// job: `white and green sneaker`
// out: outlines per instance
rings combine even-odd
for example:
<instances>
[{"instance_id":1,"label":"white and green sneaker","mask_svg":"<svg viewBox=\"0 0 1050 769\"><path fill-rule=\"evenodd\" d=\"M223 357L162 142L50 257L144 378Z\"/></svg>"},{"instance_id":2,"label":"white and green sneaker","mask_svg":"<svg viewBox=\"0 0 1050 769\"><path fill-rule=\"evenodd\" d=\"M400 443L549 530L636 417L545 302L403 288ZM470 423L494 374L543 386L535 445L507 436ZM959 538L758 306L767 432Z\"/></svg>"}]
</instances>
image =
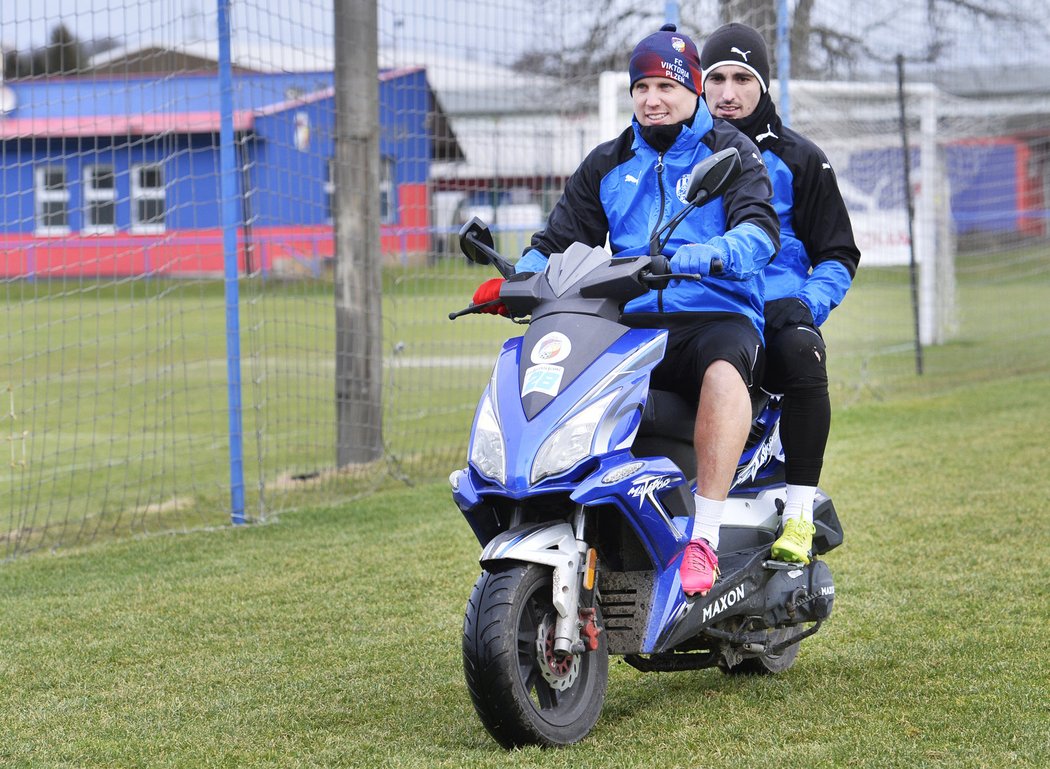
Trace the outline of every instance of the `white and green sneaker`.
<instances>
[{"instance_id":1,"label":"white and green sneaker","mask_svg":"<svg viewBox=\"0 0 1050 769\"><path fill-rule=\"evenodd\" d=\"M771 547L771 557L776 560L787 562L794 562L806 564L810 563L810 554L815 527L813 524L798 518L793 518L785 520L783 532L780 537Z\"/></svg>"}]
</instances>

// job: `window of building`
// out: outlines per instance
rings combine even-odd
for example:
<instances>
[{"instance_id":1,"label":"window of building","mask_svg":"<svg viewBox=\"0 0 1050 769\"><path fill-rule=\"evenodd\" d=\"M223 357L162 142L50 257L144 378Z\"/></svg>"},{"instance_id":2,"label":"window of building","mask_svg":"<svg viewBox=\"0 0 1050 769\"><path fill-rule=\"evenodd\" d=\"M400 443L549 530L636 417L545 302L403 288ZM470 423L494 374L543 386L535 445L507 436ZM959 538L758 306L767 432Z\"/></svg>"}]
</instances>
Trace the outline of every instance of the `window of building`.
<instances>
[{"instance_id":1,"label":"window of building","mask_svg":"<svg viewBox=\"0 0 1050 769\"><path fill-rule=\"evenodd\" d=\"M380 222L386 224L392 224L397 222L397 207L396 188L394 182L394 159L384 156L380 160L379 176L380 208Z\"/></svg>"},{"instance_id":2,"label":"window of building","mask_svg":"<svg viewBox=\"0 0 1050 769\"><path fill-rule=\"evenodd\" d=\"M69 233L69 193L65 168L58 166L44 166L35 170L36 233L42 235L64 235Z\"/></svg>"},{"instance_id":3,"label":"window of building","mask_svg":"<svg viewBox=\"0 0 1050 769\"><path fill-rule=\"evenodd\" d=\"M393 224L397 222L397 206L394 179L394 170L395 162L392 158L384 156L380 158L379 207L380 222L384 224ZM335 160L330 158L327 167L327 174L324 186L326 211L326 217L329 222L333 221L335 185Z\"/></svg>"},{"instance_id":4,"label":"window of building","mask_svg":"<svg viewBox=\"0 0 1050 769\"><path fill-rule=\"evenodd\" d=\"M111 233L115 231L116 188L114 170L112 166L94 165L84 168L84 198L85 218L84 231L91 233Z\"/></svg>"},{"instance_id":5,"label":"window of building","mask_svg":"<svg viewBox=\"0 0 1050 769\"><path fill-rule=\"evenodd\" d=\"M329 158L327 165L327 173L324 185L326 220L330 223L334 221L335 161L333 158Z\"/></svg>"},{"instance_id":6,"label":"window of building","mask_svg":"<svg viewBox=\"0 0 1050 769\"><path fill-rule=\"evenodd\" d=\"M163 175L163 166L154 164L133 166L131 176L131 228L134 233L151 233L164 232L166 227L166 194Z\"/></svg>"}]
</instances>

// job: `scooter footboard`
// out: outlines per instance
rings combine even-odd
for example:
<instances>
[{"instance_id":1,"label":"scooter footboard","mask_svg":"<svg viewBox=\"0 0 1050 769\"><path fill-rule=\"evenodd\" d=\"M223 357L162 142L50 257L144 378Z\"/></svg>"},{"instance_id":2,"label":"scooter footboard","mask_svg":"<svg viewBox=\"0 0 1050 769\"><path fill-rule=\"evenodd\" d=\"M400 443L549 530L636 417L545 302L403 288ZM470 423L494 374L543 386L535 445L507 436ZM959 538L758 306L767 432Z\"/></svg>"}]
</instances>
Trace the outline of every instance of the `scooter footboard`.
<instances>
[{"instance_id":1,"label":"scooter footboard","mask_svg":"<svg viewBox=\"0 0 1050 769\"><path fill-rule=\"evenodd\" d=\"M701 633L708 627L716 627L730 618L746 617L751 630L789 626L821 621L830 616L834 598L834 587L830 570L823 561L816 560L805 566L769 561L767 551L760 549L752 555L747 564L718 581L707 597L691 602L688 610L674 624L669 626L657 645L659 651L667 651Z\"/></svg>"}]
</instances>

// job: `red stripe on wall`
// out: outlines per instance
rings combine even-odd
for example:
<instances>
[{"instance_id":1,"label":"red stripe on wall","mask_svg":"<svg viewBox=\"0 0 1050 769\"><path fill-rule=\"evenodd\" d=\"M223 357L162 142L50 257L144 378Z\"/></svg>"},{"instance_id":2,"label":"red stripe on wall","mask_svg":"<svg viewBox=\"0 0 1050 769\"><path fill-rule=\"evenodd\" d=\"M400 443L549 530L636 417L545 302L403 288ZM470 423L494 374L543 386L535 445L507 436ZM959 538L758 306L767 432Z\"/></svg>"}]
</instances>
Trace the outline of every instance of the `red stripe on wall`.
<instances>
[{"instance_id":1,"label":"red stripe on wall","mask_svg":"<svg viewBox=\"0 0 1050 769\"><path fill-rule=\"evenodd\" d=\"M428 191L425 184L401 184L398 189L398 225L384 225L382 229L381 248L386 255L402 256L406 259L413 255L429 251L430 247L429 225L430 227Z\"/></svg>"},{"instance_id":2,"label":"red stripe on wall","mask_svg":"<svg viewBox=\"0 0 1050 769\"><path fill-rule=\"evenodd\" d=\"M224 269L223 239L221 229L179 230L156 235L133 235L125 233L110 235L70 235L58 237L40 237L30 234L0 234L0 278L103 277L150 275L163 276L223 275ZM329 225L304 227L258 227L238 232L238 269L243 275L246 271L285 274L320 273L325 261L334 257L333 227ZM400 223L381 226L381 247L387 261L407 263L430 250L429 209L426 185L401 185L398 196Z\"/></svg>"},{"instance_id":3,"label":"red stripe on wall","mask_svg":"<svg viewBox=\"0 0 1050 769\"><path fill-rule=\"evenodd\" d=\"M1024 141L1016 141L1015 164L1016 191L1019 213L1018 229L1021 234L1027 236L1042 237L1045 231L1045 223L1043 217L1032 215L1032 213L1041 211L1043 207L1041 184L1037 184L1038 180L1030 174L1031 148Z\"/></svg>"},{"instance_id":4,"label":"red stripe on wall","mask_svg":"<svg viewBox=\"0 0 1050 769\"><path fill-rule=\"evenodd\" d=\"M152 275L160 276L221 275L224 270L223 240L221 229L170 232L158 235L72 235L60 237L37 237L29 235L0 235L0 277L98 277ZM300 227L296 228L256 228L247 237L241 232L238 241L238 268L243 274L250 263L252 271L269 272L282 266L279 262L291 260L306 269L333 255L332 227Z\"/></svg>"}]
</instances>

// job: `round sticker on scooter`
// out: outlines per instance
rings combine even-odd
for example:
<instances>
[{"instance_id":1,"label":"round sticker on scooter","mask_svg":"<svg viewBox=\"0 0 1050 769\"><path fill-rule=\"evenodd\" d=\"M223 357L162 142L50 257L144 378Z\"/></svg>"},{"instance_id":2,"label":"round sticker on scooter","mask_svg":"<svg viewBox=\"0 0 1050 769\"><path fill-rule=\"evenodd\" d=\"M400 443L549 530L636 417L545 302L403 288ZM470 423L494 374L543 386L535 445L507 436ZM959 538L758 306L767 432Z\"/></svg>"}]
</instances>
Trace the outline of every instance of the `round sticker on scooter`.
<instances>
[{"instance_id":1,"label":"round sticker on scooter","mask_svg":"<svg viewBox=\"0 0 1050 769\"><path fill-rule=\"evenodd\" d=\"M548 364L561 362L567 358L571 351L571 342L567 336L559 332L550 332L542 337L534 347L531 353L531 361L537 364L544 363Z\"/></svg>"}]
</instances>

